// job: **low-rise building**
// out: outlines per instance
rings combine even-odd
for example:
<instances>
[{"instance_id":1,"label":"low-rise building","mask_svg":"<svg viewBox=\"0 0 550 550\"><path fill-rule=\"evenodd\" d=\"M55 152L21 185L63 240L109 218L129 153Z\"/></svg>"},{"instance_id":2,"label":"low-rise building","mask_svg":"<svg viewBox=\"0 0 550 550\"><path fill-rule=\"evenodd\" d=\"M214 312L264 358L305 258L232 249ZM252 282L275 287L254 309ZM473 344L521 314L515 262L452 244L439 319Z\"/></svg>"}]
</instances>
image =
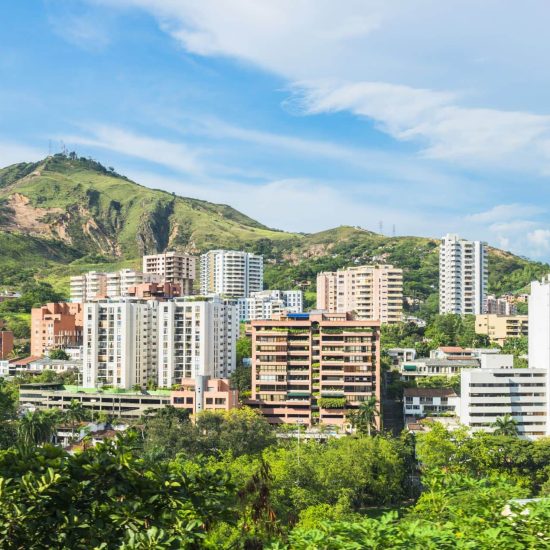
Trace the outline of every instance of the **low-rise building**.
<instances>
[{"instance_id":1,"label":"low-rise building","mask_svg":"<svg viewBox=\"0 0 550 550\"><path fill-rule=\"evenodd\" d=\"M83 408L95 413L104 413L113 417L127 419L136 419L141 417L148 411L163 408L171 404L171 394L170 390L124 391L117 389L105 389L100 391L93 389L87 389L80 386L64 386L60 384L24 384L20 386L19 402L22 407L29 409L42 410L51 409L66 410L74 400L81 404Z\"/></svg>"},{"instance_id":2,"label":"low-rise building","mask_svg":"<svg viewBox=\"0 0 550 550\"><path fill-rule=\"evenodd\" d=\"M421 417L439 415L454 416L458 416L460 412L460 399L454 390L449 388L405 388L404 393L404 410L405 422L410 417Z\"/></svg>"},{"instance_id":3,"label":"low-rise building","mask_svg":"<svg viewBox=\"0 0 550 550\"><path fill-rule=\"evenodd\" d=\"M548 370L536 368L481 368L479 369L464 369L461 374L461 395L460 422L475 431L480 431L494 432L496 420L509 414L517 423L518 432L520 436L532 439L549 435L547 414L548 408Z\"/></svg>"},{"instance_id":4,"label":"low-rise building","mask_svg":"<svg viewBox=\"0 0 550 550\"><path fill-rule=\"evenodd\" d=\"M181 382L181 389L171 391L171 403L174 407L189 410L192 416L205 410L214 411L227 411L239 406L238 391L231 389L229 380L225 379L211 379L207 376L199 376L195 379L186 379Z\"/></svg>"},{"instance_id":5,"label":"low-rise building","mask_svg":"<svg viewBox=\"0 0 550 550\"><path fill-rule=\"evenodd\" d=\"M31 355L39 357L54 349L59 348L78 346L82 344L82 329L83 325L82 306L80 303L49 303L41 307L32 309L31 314Z\"/></svg>"},{"instance_id":6,"label":"low-rise building","mask_svg":"<svg viewBox=\"0 0 550 550\"><path fill-rule=\"evenodd\" d=\"M452 359L441 359L421 358L414 361L408 361L401 363L400 370L401 378L405 381L413 381L418 378L422 377L441 376L451 377L460 374L463 369L474 368L480 367L480 363L479 359L466 359L462 360Z\"/></svg>"},{"instance_id":7,"label":"low-rise building","mask_svg":"<svg viewBox=\"0 0 550 550\"><path fill-rule=\"evenodd\" d=\"M490 341L500 345L504 345L508 339L512 338L527 337L529 324L527 315L509 315L483 314L481 315L476 315L475 326L476 334L485 335L489 337Z\"/></svg>"},{"instance_id":8,"label":"low-rise building","mask_svg":"<svg viewBox=\"0 0 550 550\"><path fill-rule=\"evenodd\" d=\"M52 359L48 357L44 357L33 361L28 364L25 369L27 372L41 373L47 370L59 373L66 372L76 372L80 374L82 373L82 360L71 360Z\"/></svg>"},{"instance_id":9,"label":"low-rise building","mask_svg":"<svg viewBox=\"0 0 550 550\"><path fill-rule=\"evenodd\" d=\"M390 358L393 366L398 366L404 362L408 362L415 361L416 357L416 350L413 348L391 348L385 351Z\"/></svg>"}]
</instances>

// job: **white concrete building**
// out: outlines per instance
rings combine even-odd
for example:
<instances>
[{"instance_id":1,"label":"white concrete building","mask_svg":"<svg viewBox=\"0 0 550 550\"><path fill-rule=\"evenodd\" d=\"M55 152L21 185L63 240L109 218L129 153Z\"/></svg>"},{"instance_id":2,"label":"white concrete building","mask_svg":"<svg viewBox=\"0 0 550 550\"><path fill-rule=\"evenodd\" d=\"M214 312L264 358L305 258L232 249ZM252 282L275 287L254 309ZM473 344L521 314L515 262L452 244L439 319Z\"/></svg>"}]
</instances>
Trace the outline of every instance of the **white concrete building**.
<instances>
[{"instance_id":1,"label":"white concrete building","mask_svg":"<svg viewBox=\"0 0 550 550\"><path fill-rule=\"evenodd\" d=\"M109 298L115 298L128 296L130 288L145 283L161 283L162 279L160 275L152 273L146 273L129 269L123 269L119 271L107 273L106 292L106 296Z\"/></svg>"},{"instance_id":2,"label":"white concrete building","mask_svg":"<svg viewBox=\"0 0 550 550\"><path fill-rule=\"evenodd\" d=\"M180 284L182 289L182 295L192 295L194 292L194 284L196 279L197 263L197 257L192 255L173 251L168 251L163 253L143 256L143 273L155 274L161 277L161 282L166 282Z\"/></svg>"},{"instance_id":3,"label":"white concrete building","mask_svg":"<svg viewBox=\"0 0 550 550\"><path fill-rule=\"evenodd\" d=\"M240 251L222 250L213 250L201 255L201 294L216 294L238 298L248 297L254 292L260 292L263 288L263 257L255 254Z\"/></svg>"},{"instance_id":4,"label":"white concrete building","mask_svg":"<svg viewBox=\"0 0 550 550\"><path fill-rule=\"evenodd\" d=\"M158 302L127 299L102 300L85 304L83 319L83 386L87 388L106 386L127 389L137 386L145 387L149 379L156 381L156 370L158 326L157 320Z\"/></svg>"},{"instance_id":5,"label":"white concrete building","mask_svg":"<svg viewBox=\"0 0 550 550\"><path fill-rule=\"evenodd\" d=\"M72 302L78 302L82 303L95 300L102 297L105 297L107 292L107 273L91 271L78 276L72 276L70 280L70 297Z\"/></svg>"},{"instance_id":6,"label":"white concrete building","mask_svg":"<svg viewBox=\"0 0 550 550\"><path fill-rule=\"evenodd\" d=\"M236 369L236 343L239 333L239 323L237 306L232 302L216 297L207 300L203 299L190 300L182 298L159 304L158 365L158 387L168 387L180 383L182 379L196 378L198 376L209 376L213 378L227 378Z\"/></svg>"},{"instance_id":7,"label":"white concrete building","mask_svg":"<svg viewBox=\"0 0 550 550\"><path fill-rule=\"evenodd\" d=\"M237 303L239 310L239 317L240 321L260 320L267 320L271 319L273 315L277 315L283 313L301 313L303 310L303 293L299 290L282 291L278 290L267 290L259 292L253 292L249 298L238 298Z\"/></svg>"},{"instance_id":8,"label":"white concrete building","mask_svg":"<svg viewBox=\"0 0 550 550\"><path fill-rule=\"evenodd\" d=\"M357 319L366 320L378 320L382 323L396 323L402 321L403 303L403 269L384 264L376 265L351 267L333 272L322 272L317 275L317 309L326 311L330 313L343 313L354 312Z\"/></svg>"},{"instance_id":9,"label":"white concrete building","mask_svg":"<svg viewBox=\"0 0 550 550\"><path fill-rule=\"evenodd\" d=\"M458 416L460 412L460 399L453 389L447 388L404 388L404 416L406 421L408 417L422 417L434 415L441 415Z\"/></svg>"},{"instance_id":10,"label":"white concrete building","mask_svg":"<svg viewBox=\"0 0 550 550\"><path fill-rule=\"evenodd\" d=\"M461 239L456 235L448 234L441 240L439 264L440 271L439 308L441 314L451 313L456 314L480 314L484 312L487 283L487 257L485 244L479 241L469 241Z\"/></svg>"},{"instance_id":11,"label":"white concrete building","mask_svg":"<svg viewBox=\"0 0 550 550\"><path fill-rule=\"evenodd\" d=\"M516 421L519 435L531 439L548 435L548 369L518 368L480 368L463 370L461 374L461 395L460 422L475 431L480 430L490 432L494 430L493 424L499 419L508 414Z\"/></svg>"}]
</instances>

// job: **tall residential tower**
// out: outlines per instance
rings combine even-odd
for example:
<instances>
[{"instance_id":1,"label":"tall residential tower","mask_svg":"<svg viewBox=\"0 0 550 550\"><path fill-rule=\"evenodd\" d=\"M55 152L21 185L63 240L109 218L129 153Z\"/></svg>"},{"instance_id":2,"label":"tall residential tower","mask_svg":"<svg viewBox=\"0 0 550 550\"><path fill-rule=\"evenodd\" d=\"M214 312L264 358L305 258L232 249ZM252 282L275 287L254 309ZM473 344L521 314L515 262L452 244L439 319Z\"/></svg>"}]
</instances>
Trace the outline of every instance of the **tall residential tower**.
<instances>
[{"instance_id":1,"label":"tall residential tower","mask_svg":"<svg viewBox=\"0 0 550 550\"><path fill-rule=\"evenodd\" d=\"M477 315L484 312L487 282L487 256L485 244L479 241L468 241L460 238L456 235L448 234L442 240L440 246L440 268L439 309L441 314L451 313L460 315L471 314Z\"/></svg>"}]
</instances>

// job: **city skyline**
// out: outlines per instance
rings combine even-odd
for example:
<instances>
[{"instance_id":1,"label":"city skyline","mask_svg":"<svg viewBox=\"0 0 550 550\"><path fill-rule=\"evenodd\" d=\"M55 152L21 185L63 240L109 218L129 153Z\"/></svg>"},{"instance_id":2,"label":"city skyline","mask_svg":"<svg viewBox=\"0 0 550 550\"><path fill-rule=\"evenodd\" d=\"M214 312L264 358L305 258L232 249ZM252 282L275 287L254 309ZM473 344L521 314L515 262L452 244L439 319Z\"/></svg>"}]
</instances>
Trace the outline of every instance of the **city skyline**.
<instances>
[{"instance_id":1,"label":"city skyline","mask_svg":"<svg viewBox=\"0 0 550 550\"><path fill-rule=\"evenodd\" d=\"M469 2L441 7L433 1L416 2L414 9L391 2L351 2L345 11L335 2L265 3L235 2L231 16L221 17L214 2L78 0L1 6L0 17L10 23L0 40L1 103L0 164L35 160L66 147L97 159L145 185L231 205L270 226L287 230L312 232L343 224L356 225L389 234L439 237L450 231L537 259L550 259L550 231L546 207L550 118L546 113L545 31L542 23L550 8L537 1L531 10L488 2L482 6ZM15 101L24 101L25 109L12 110Z\"/></svg>"}]
</instances>

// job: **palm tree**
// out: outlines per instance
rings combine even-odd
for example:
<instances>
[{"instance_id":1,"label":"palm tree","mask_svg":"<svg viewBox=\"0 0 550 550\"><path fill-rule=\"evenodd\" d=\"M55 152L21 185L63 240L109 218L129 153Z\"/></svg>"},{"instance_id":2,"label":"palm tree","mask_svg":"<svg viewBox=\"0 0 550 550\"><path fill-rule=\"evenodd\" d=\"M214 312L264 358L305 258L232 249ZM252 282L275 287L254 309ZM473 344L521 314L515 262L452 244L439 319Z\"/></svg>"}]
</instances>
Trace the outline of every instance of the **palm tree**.
<instances>
[{"instance_id":1,"label":"palm tree","mask_svg":"<svg viewBox=\"0 0 550 550\"><path fill-rule=\"evenodd\" d=\"M518 432L517 421L509 415L511 414L507 414L502 417L497 419L491 426L495 428L493 432L494 435L514 436L518 436Z\"/></svg>"},{"instance_id":2,"label":"palm tree","mask_svg":"<svg viewBox=\"0 0 550 550\"><path fill-rule=\"evenodd\" d=\"M71 427L71 437L74 438L74 434L77 424L82 421L87 420L89 416L88 412L78 400L73 399L70 404L68 408L64 411L65 419L70 423Z\"/></svg>"},{"instance_id":3,"label":"palm tree","mask_svg":"<svg viewBox=\"0 0 550 550\"><path fill-rule=\"evenodd\" d=\"M375 428L375 420L378 413L377 400L375 396L371 396L366 401L362 402L359 408L355 411L349 413L348 418L353 427L357 429L360 433L366 432L369 437L373 428Z\"/></svg>"},{"instance_id":4,"label":"palm tree","mask_svg":"<svg viewBox=\"0 0 550 550\"><path fill-rule=\"evenodd\" d=\"M56 425L58 420L58 416L49 411L37 411L31 412L24 415L19 422L17 434L19 444L25 449L29 449L36 446L51 442L56 430Z\"/></svg>"}]
</instances>

